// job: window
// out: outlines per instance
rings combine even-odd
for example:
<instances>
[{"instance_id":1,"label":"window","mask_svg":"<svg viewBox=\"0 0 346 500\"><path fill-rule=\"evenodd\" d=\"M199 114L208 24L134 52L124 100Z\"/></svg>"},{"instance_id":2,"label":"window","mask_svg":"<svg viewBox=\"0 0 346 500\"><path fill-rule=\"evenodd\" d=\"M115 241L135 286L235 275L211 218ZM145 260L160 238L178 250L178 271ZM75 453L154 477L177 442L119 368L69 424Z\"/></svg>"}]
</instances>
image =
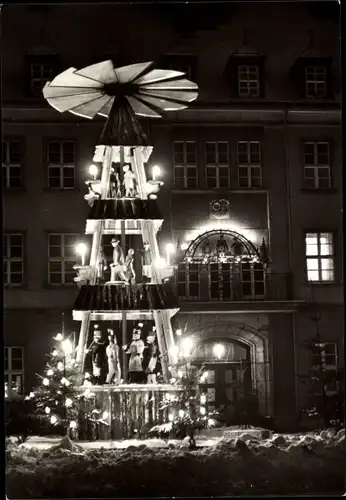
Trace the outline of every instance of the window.
<instances>
[{"instance_id":1,"label":"window","mask_svg":"<svg viewBox=\"0 0 346 500\"><path fill-rule=\"evenodd\" d=\"M197 59L195 55L189 54L168 54L162 57L162 66L175 71L179 71L185 73L187 79L194 81L196 76Z\"/></svg>"},{"instance_id":2,"label":"window","mask_svg":"<svg viewBox=\"0 0 346 500\"><path fill-rule=\"evenodd\" d=\"M206 188L229 188L230 182L228 142L222 141L224 142L206 142L205 145L206 173Z\"/></svg>"},{"instance_id":3,"label":"window","mask_svg":"<svg viewBox=\"0 0 346 500\"><path fill-rule=\"evenodd\" d=\"M173 143L174 177L174 187L177 189L190 189L197 188L197 155L196 142L192 141L182 142L184 141L176 141Z\"/></svg>"},{"instance_id":4,"label":"window","mask_svg":"<svg viewBox=\"0 0 346 500\"><path fill-rule=\"evenodd\" d=\"M23 234L8 234L4 233L4 249L3 247L4 254L4 278L5 286L20 286L23 284L24 270L24 260L23 256L24 252L23 243Z\"/></svg>"},{"instance_id":5,"label":"window","mask_svg":"<svg viewBox=\"0 0 346 500\"><path fill-rule=\"evenodd\" d=\"M313 368L317 368L322 367L326 369L337 369L337 343L317 343L313 345L312 354L311 352L312 360L311 358Z\"/></svg>"},{"instance_id":6,"label":"window","mask_svg":"<svg viewBox=\"0 0 346 500\"><path fill-rule=\"evenodd\" d=\"M47 145L48 182L48 188L72 189L75 185L75 143L72 141L50 141Z\"/></svg>"},{"instance_id":7,"label":"window","mask_svg":"<svg viewBox=\"0 0 346 500\"><path fill-rule=\"evenodd\" d=\"M73 284L76 273L73 267L76 263L76 246L79 235L75 234L48 234L48 281L52 285L66 285Z\"/></svg>"},{"instance_id":8,"label":"window","mask_svg":"<svg viewBox=\"0 0 346 500\"><path fill-rule=\"evenodd\" d=\"M17 140L6 140L2 142L2 156L3 162L2 166L3 170L3 188L8 189L14 188L18 188L22 187L22 143Z\"/></svg>"},{"instance_id":9,"label":"window","mask_svg":"<svg viewBox=\"0 0 346 500\"><path fill-rule=\"evenodd\" d=\"M261 152L260 141L239 141L237 147L238 178L239 187L248 188L261 188L262 184Z\"/></svg>"},{"instance_id":10,"label":"window","mask_svg":"<svg viewBox=\"0 0 346 500\"><path fill-rule=\"evenodd\" d=\"M331 189L330 161L330 148L328 142L306 142L304 145L304 184L306 188L313 189Z\"/></svg>"},{"instance_id":11,"label":"window","mask_svg":"<svg viewBox=\"0 0 346 500\"><path fill-rule=\"evenodd\" d=\"M42 90L46 83L52 80L53 76L53 65L47 61L48 62L39 62L38 61L30 63L30 87L31 91L34 96L39 97L43 95Z\"/></svg>"},{"instance_id":12,"label":"window","mask_svg":"<svg viewBox=\"0 0 346 500\"><path fill-rule=\"evenodd\" d=\"M260 66L255 65L238 65L238 93L239 97L259 97L260 93L259 67Z\"/></svg>"},{"instance_id":13,"label":"window","mask_svg":"<svg viewBox=\"0 0 346 500\"><path fill-rule=\"evenodd\" d=\"M4 364L5 386L5 397L10 398L22 396L24 392L24 355L22 347L8 347L4 346Z\"/></svg>"},{"instance_id":14,"label":"window","mask_svg":"<svg viewBox=\"0 0 346 500\"><path fill-rule=\"evenodd\" d=\"M318 98L325 97L327 93L327 70L325 66L305 66L305 90L307 98Z\"/></svg>"},{"instance_id":15,"label":"window","mask_svg":"<svg viewBox=\"0 0 346 500\"><path fill-rule=\"evenodd\" d=\"M314 381L321 380L322 371L324 374L322 378L324 384L326 395L332 395L336 393L338 389L338 368L337 343L317 343L312 346L311 359L312 368L315 373L313 376Z\"/></svg>"},{"instance_id":16,"label":"window","mask_svg":"<svg viewBox=\"0 0 346 500\"><path fill-rule=\"evenodd\" d=\"M334 261L333 238L333 233L306 233L305 239L306 251L306 257L307 277L308 281L319 282L323 282L334 281L335 278L334 273Z\"/></svg>"}]
</instances>

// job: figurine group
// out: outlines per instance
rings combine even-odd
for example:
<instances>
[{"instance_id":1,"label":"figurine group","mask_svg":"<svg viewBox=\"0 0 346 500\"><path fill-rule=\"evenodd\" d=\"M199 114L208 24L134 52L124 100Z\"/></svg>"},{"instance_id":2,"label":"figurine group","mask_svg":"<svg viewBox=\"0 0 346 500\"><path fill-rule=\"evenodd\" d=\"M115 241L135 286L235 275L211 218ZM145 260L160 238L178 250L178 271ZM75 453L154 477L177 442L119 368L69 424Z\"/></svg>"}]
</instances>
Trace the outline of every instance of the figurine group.
<instances>
[{"instance_id":1,"label":"figurine group","mask_svg":"<svg viewBox=\"0 0 346 500\"><path fill-rule=\"evenodd\" d=\"M110 198L117 199L125 197L130 198L138 197L138 193L136 176L132 171L130 165L124 165L121 170L119 166L115 167L111 167L109 194ZM101 197L100 193L93 189L93 182L87 180L88 193L84 197L92 208L95 201ZM100 184L98 180L96 184Z\"/></svg>"},{"instance_id":2,"label":"figurine group","mask_svg":"<svg viewBox=\"0 0 346 500\"><path fill-rule=\"evenodd\" d=\"M132 340L129 344L122 346L122 350L129 355L128 367L129 383L141 384L146 383L153 384L157 383L157 374L160 373L161 368L160 358L156 341L155 327L150 335L148 335L145 342L141 338L142 333L141 329L142 323L132 330ZM108 344L102 340L102 333L98 325L94 325L93 340L88 350L91 354L92 366L92 380L94 384L120 384L122 381L122 373L120 359L120 350L113 329L107 329L108 337Z\"/></svg>"},{"instance_id":3,"label":"figurine group","mask_svg":"<svg viewBox=\"0 0 346 500\"><path fill-rule=\"evenodd\" d=\"M208 238L204 240L201 246L201 252L204 257L210 257L216 253L217 256L220 257L224 256L230 252L230 248L225 239L223 234L221 233L219 238L216 243L215 252L213 251L212 247ZM244 250L242 243L236 239L234 239L231 245L231 249L235 255L241 255Z\"/></svg>"}]
</instances>

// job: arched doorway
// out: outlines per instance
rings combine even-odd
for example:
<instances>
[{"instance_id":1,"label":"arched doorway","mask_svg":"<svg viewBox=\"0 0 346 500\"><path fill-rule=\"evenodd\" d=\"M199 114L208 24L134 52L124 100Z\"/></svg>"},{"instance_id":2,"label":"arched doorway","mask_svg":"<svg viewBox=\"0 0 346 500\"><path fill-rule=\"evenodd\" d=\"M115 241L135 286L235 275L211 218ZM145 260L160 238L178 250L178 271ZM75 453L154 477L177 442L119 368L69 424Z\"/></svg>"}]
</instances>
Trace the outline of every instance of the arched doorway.
<instances>
[{"instance_id":1,"label":"arched doorway","mask_svg":"<svg viewBox=\"0 0 346 500\"><path fill-rule=\"evenodd\" d=\"M240 341L227 338L209 338L200 342L195 349L192 356L192 361L195 365L200 366L204 365L207 372L207 376L201 385L201 390L206 396L206 405L208 412L221 409L225 423L244 423L244 418L254 416L258 414L258 406L253 395L253 388L251 358L251 351L249 346ZM251 415L244 415L250 411Z\"/></svg>"}]
</instances>

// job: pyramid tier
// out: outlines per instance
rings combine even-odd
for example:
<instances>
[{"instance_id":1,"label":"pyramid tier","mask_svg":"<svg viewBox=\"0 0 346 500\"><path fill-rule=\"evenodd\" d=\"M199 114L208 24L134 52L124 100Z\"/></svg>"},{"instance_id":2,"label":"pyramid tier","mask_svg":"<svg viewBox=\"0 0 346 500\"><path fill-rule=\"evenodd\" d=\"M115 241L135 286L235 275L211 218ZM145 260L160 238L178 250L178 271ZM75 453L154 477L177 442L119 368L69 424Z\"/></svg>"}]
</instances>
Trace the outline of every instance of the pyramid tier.
<instances>
[{"instance_id":1,"label":"pyramid tier","mask_svg":"<svg viewBox=\"0 0 346 500\"><path fill-rule=\"evenodd\" d=\"M112 312L133 311L147 311L172 309L177 310L178 306L177 300L173 292L172 287L168 284L148 284L142 283L133 285L112 284L94 285L86 285L82 286L76 299L73 308L75 313L79 311L96 311L100 312L107 311Z\"/></svg>"},{"instance_id":2,"label":"pyramid tier","mask_svg":"<svg viewBox=\"0 0 346 500\"><path fill-rule=\"evenodd\" d=\"M99 220L111 219L132 220L162 220L162 216L158 208L156 200L134 198L132 199L106 199L96 200L90 210L88 215L88 219Z\"/></svg>"}]
</instances>

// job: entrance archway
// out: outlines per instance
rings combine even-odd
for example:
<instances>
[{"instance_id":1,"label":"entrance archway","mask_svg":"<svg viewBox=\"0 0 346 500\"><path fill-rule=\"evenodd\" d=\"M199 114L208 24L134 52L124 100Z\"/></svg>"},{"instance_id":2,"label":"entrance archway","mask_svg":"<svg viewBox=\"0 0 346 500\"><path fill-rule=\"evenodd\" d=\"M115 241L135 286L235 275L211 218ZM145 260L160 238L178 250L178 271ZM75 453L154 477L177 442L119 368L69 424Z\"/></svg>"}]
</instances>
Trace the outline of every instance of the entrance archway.
<instances>
[{"instance_id":1,"label":"entrance archway","mask_svg":"<svg viewBox=\"0 0 346 500\"><path fill-rule=\"evenodd\" d=\"M258 410L261 416L272 416L272 393L271 370L267 330L258 330L246 324L224 319L218 321L208 320L206 316L202 314L191 315L185 316L186 322L186 328L195 346L193 353L194 361L199 367L203 364L210 368L213 363L220 375L216 375L217 380L212 384L217 385L222 385L221 377L225 377L226 385L228 380L243 384L242 391L248 395L252 394L256 397ZM224 343L227 348L224 359L217 359L213 353L213 344ZM222 376L222 370L232 370L232 374L224 372ZM241 375L241 371L246 372Z\"/></svg>"},{"instance_id":2,"label":"entrance archway","mask_svg":"<svg viewBox=\"0 0 346 500\"><path fill-rule=\"evenodd\" d=\"M253 396L251 374L251 354L249 346L246 345L239 341L226 338L211 338L201 341L194 351L192 357L192 362L197 365L204 365L208 373L201 386L201 390L206 396L206 405L208 412L218 409L222 409L225 423L230 423L239 420L239 423L244 421L246 409L249 404L256 405L252 409L252 414L258 412L257 403Z\"/></svg>"}]
</instances>

